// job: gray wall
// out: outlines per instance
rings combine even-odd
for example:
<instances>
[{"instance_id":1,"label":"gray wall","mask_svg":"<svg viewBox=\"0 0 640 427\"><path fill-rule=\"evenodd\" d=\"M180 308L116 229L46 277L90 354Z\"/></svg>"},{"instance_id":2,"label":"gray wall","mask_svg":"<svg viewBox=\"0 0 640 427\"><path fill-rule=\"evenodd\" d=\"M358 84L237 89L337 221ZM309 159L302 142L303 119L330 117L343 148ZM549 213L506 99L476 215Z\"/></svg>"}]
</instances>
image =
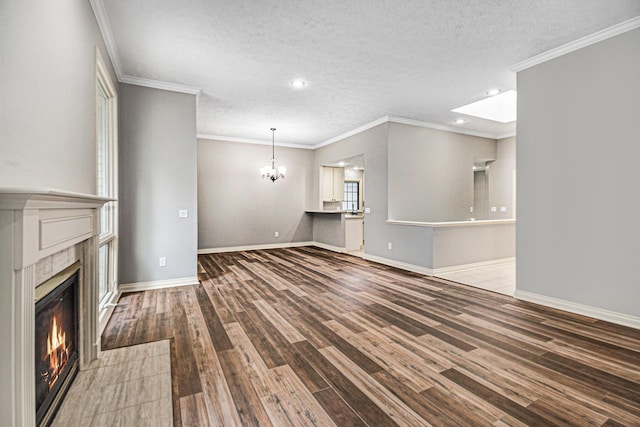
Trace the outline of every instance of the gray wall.
<instances>
[{"instance_id":1,"label":"gray wall","mask_svg":"<svg viewBox=\"0 0 640 427\"><path fill-rule=\"evenodd\" d=\"M473 225L462 227L440 227L434 229L433 249L434 253L433 260L433 268L435 269L515 257L515 236L516 228L514 223L509 224L499 224Z\"/></svg>"},{"instance_id":2,"label":"gray wall","mask_svg":"<svg viewBox=\"0 0 640 427\"><path fill-rule=\"evenodd\" d=\"M313 214L313 241L334 246L341 248L345 248L345 220L343 214Z\"/></svg>"},{"instance_id":3,"label":"gray wall","mask_svg":"<svg viewBox=\"0 0 640 427\"><path fill-rule=\"evenodd\" d=\"M496 159L496 140L396 123L390 123L388 145L389 219L432 222L465 220L472 216L469 212L469 207L473 205L474 196L473 187L473 168L475 158Z\"/></svg>"},{"instance_id":4,"label":"gray wall","mask_svg":"<svg viewBox=\"0 0 640 427\"><path fill-rule=\"evenodd\" d=\"M634 316L640 316L640 290L637 265L640 254L640 227L638 223L639 194L640 124L638 117L638 102L640 95L640 28L527 69L518 74L518 166L517 281L517 289Z\"/></svg>"},{"instance_id":5,"label":"gray wall","mask_svg":"<svg viewBox=\"0 0 640 427\"><path fill-rule=\"evenodd\" d=\"M386 248L388 240L387 213L387 153L388 123L385 123L314 151L313 166L313 181L309 208L319 209L319 171L321 166L339 160L363 154L365 171L364 175L365 185L364 184L366 208L370 208L372 212L365 214L364 225L365 253L369 254L391 258Z\"/></svg>"},{"instance_id":6,"label":"gray wall","mask_svg":"<svg viewBox=\"0 0 640 427\"><path fill-rule=\"evenodd\" d=\"M68 0L49 2L26 0L1 0L0 5L0 157L0 186L29 187L45 187L91 194L96 194L94 115L95 93L95 45L99 48L114 81L116 81L89 2Z\"/></svg>"},{"instance_id":7,"label":"gray wall","mask_svg":"<svg viewBox=\"0 0 640 427\"><path fill-rule=\"evenodd\" d=\"M508 219L515 218L513 194L514 179L513 176L516 169L516 137L508 138L497 140L496 160L489 165L489 202L488 219ZM491 205L497 208L497 212L490 212ZM507 207L507 212L500 212L500 207ZM545 168L542 166L541 171Z\"/></svg>"},{"instance_id":8,"label":"gray wall","mask_svg":"<svg viewBox=\"0 0 640 427\"><path fill-rule=\"evenodd\" d=\"M260 177L259 168L268 164L272 155L272 146L207 140L198 140L198 194L199 208L198 249L308 241L312 241L312 217L304 212L312 180L312 150L276 147L277 164L287 167L286 177L275 182ZM273 236L277 230L280 237Z\"/></svg>"},{"instance_id":9,"label":"gray wall","mask_svg":"<svg viewBox=\"0 0 640 427\"><path fill-rule=\"evenodd\" d=\"M196 109L195 96L191 95L124 84L120 84L119 144L120 238L119 269L120 283L131 283L196 277L197 237L197 178ZM178 209L188 209L189 218L178 218ZM158 257L167 257L167 267L158 267Z\"/></svg>"}]
</instances>

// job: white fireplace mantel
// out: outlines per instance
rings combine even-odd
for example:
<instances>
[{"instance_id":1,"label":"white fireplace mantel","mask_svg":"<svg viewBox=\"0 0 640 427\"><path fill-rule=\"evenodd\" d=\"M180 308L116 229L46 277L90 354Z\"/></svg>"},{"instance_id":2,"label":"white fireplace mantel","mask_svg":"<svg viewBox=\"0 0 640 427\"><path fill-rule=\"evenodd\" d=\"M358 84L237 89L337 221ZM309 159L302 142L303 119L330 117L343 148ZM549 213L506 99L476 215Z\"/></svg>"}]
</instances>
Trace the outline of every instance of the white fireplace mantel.
<instances>
[{"instance_id":1,"label":"white fireplace mantel","mask_svg":"<svg viewBox=\"0 0 640 427\"><path fill-rule=\"evenodd\" d=\"M34 291L36 286L36 263L59 252L77 245L82 248L78 257L80 262L79 311L79 356L81 368L96 358L99 352L97 270L97 249L99 229L99 208L110 199L90 195L66 192L43 188L0 188L0 326L0 342L11 347L6 351L0 352L0 411L0 425L31 427L35 425L35 371L34 367L35 313Z\"/></svg>"}]
</instances>

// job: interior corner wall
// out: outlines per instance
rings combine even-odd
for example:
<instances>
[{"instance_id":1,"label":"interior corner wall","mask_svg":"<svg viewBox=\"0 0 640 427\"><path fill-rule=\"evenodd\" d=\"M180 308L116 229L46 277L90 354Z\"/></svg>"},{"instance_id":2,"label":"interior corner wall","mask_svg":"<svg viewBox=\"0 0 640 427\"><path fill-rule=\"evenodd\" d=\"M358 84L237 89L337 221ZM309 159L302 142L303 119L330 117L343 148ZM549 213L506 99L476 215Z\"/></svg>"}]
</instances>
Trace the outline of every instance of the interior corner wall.
<instances>
[{"instance_id":1,"label":"interior corner wall","mask_svg":"<svg viewBox=\"0 0 640 427\"><path fill-rule=\"evenodd\" d=\"M390 257L386 248L389 237L387 223L387 156L388 122L362 132L326 146L314 150L313 165L312 169L313 179L311 191L310 208L319 209L320 192L319 171L322 166L333 162L362 154L364 155L364 195L365 207L371 211L365 214L364 227L365 253L382 257Z\"/></svg>"},{"instance_id":2,"label":"interior corner wall","mask_svg":"<svg viewBox=\"0 0 640 427\"><path fill-rule=\"evenodd\" d=\"M307 195L311 190L312 173L311 168L313 152L307 149L275 147L278 164L287 167L286 177L275 182L261 178L259 168L268 164L272 156L272 146L233 142L199 139L197 144L199 221L198 232L198 248L205 249L312 241L312 218L305 212ZM275 237L275 231L280 235Z\"/></svg>"},{"instance_id":3,"label":"interior corner wall","mask_svg":"<svg viewBox=\"0 0 640 427\"><path fill-rule=\"evenodd\" d=\"M95 118L95 47L99 49L114 82L117 82L89 1L64 1L1 0L0 9L0 187L44 187L88 194L96 194Z\"/></svg>"},{"instance_id":4,"label":"interior corner wall","mask_svg":"<svg viewBox=\"0 0 640 427\"><path fill-rule=\"evenodd\" d=\"M468 208L474 204L474 184L473 167L475 159L496 159L496 140L398 123L390 123L388 143L388 190L389 218L396 220L431 222L454 221L466 220L471 216Z\"/></svg>"},{"instance_id":5,"label":"interior corner wall","mask_svg":"<svg viewBox=\"0 0 640 427\"><path fill-rule=\"evenodd\" d=\"M489 164L489 181L488 185L489 191L489 210L487 219L508 219L515 218L514 205L514 192L516 164L516 136L497 140L496 148L496 160ZM490 212L490 207L496 207L496 212ZM506 212L501 212L502 207L506 208Z\"/></svg>"},{"instance_id":6,"label":"interior corner wall","mask_svg":"<svg viewBox=\"0 0 640 427\"><path fill-rule=\"evenodd\" d=\"M197 276L197 227L198 221L197 198L196 99L194 95L180 93L126 84L120 84L119 121L120 136L119 141L119 282L123 284L192 278ZM188 218L178 218L178 210L188 210ZM159 267L159 257L166 257L166 267Z\"/></svg>"},{"instance_id":7,"label":"interior corner wall","mask_svg":"<svg viewBox=\"0 0 640 427\"><path fill-rule=\"evenodd\" d=\"M522 291L628 315L640 317L640 290L637 265L640 253L640 228L638 224L638 160L640 156L640 123L638 119L638 102L640 95L640 29L635 29L530 68L518 73L517 240L517 288Z\"/></svg>"}]
</instances>

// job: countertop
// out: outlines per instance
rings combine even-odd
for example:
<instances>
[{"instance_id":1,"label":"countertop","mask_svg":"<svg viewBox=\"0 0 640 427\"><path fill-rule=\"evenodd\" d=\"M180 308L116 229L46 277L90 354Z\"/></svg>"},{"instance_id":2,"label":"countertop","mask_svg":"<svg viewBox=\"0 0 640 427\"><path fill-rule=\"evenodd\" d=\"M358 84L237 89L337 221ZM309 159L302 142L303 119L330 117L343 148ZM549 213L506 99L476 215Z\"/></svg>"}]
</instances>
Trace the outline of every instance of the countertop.
<instances>
[{"instance_id":1,"label":"countertop","mask_svg":"<svg viewBox=\"0 0 640 427\"><path fill-rule=\"evenodd\" d=\"M350 213L353 211L347 210L305 210L306 213L328 214L346 214L346 217L361 217L363 216L362 212L358 212L357 214L353 215Z\"/></svg>"}]
</instances>

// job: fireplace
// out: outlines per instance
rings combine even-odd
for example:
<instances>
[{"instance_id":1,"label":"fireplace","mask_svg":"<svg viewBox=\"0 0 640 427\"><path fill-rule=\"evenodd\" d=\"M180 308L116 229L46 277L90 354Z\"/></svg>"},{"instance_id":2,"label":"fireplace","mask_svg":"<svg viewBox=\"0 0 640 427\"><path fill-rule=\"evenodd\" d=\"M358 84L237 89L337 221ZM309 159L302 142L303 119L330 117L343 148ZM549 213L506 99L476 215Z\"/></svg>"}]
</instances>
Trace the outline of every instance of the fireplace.
<instances>
[{"instance_id":1,"label":"fireplace","mask_svg":"<svg viewBox=\"0 0 640 427\"><path fill-rule=\"evenodd\" d=\"M87 369L100 353L98 295L98 245L100 225L99 208L111 199L41 188L0 188L0 299L0 341L5 346L0 371L0 425L31 427L49 422L49 416L55 415L55 409L46 410L48 415L42 415L44 404L54 408L64 395L64 387L72 381L76 371ZM66 299L61 285L76 273L70 291L73 308L65 314L58 314L63 307L56 305L60 298ZM50 319L43 318L40 314L49 312ZM53 308L40 308L48 305L47 299ZM74 319L69 327L69 317Z\"/></svg>"},{"instance_id":2,"label":"fireplace","mask_svg":"<svg viewBox=\"0 0 640 427\"><path fill-rule=\"evenodd\" d=\"M35 380L36 402L36 425L48 425L55 414L78 369L78 280L79 274L77 270L60 285L51 290L35 302Z\"/></svg>"}]
</instances>

